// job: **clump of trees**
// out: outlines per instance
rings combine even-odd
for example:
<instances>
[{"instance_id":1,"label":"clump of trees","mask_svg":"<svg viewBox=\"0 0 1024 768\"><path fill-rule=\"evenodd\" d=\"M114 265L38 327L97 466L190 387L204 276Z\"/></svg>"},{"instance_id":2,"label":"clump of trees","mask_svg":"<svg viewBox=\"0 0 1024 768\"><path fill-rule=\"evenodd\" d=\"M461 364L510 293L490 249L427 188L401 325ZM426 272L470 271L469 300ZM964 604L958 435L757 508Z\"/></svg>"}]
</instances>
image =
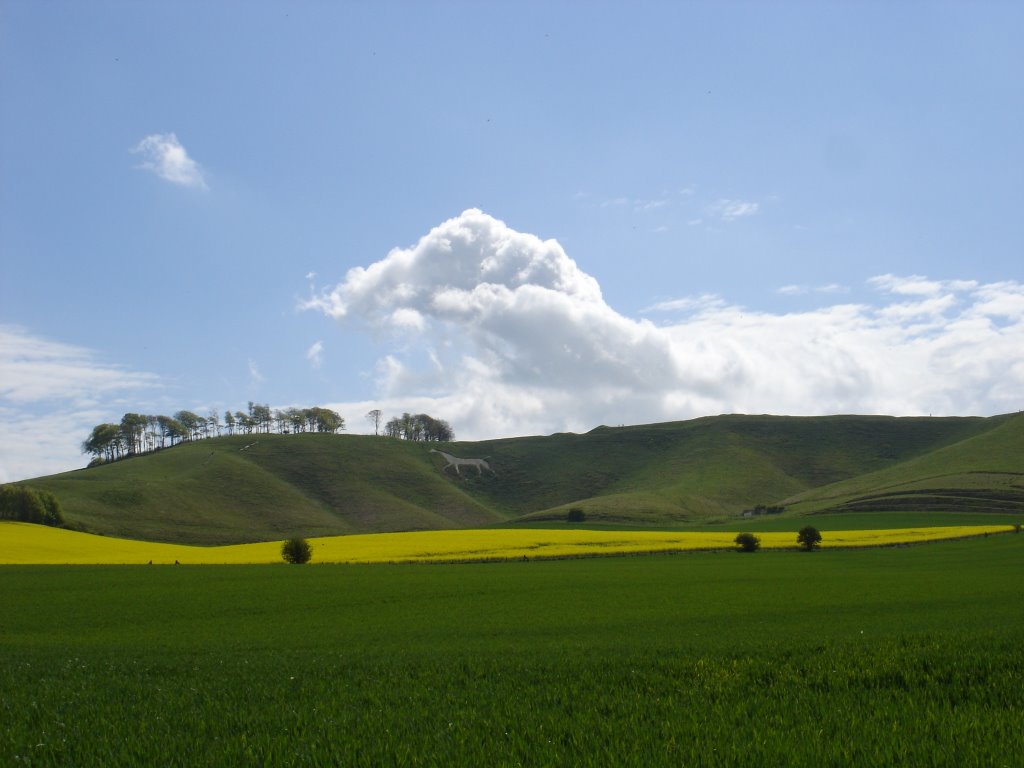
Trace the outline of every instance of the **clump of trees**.
<instances>
[{"instance_id":1,"label":"clump of trees","mask_svg":"<svg viewBox=\"0 0 1024 768\"><path fill-rule=\"evenodd\" d=\"M782 505L769 505L759 504L751 508L743 510L743 517L780 514L785 511L785 507Z\"/></svg>"},{"instance_id":2,"label":"clump of trees","mask_svg":"<svg viewBox=\"0 0 1024 768\"><path fill-rule=\"evenodd\" d=\"M424 441L449 442L454 440L454 432L449 423L441 419L437 419L426 414L415 414L405 413L400 417L393 417L383 427L384 436L393 438L417 441ZM373 410L366 416L379 425L379 411L376 419L371 418L375 412Z\"/></svg>"},{"instance_id":3,"label":"clump of trees","mask_svg":"<svg viewBox=\"0 0 1024 768\"><path fill-rule=\"evenodd\" d=\"M1 485L0 490L0 519L60 527L65 525L62 508L56 496L48 491L21 485Z\"/></svg>"},{"instance_id":4,"label":"clump of trees","mask_svg":"<svg viewBox=\"0 0 1024 768\"><path fill-rule=\"evenodd\" d=\"M216 409L205 417L187 410L178 411L171 416L125 413L119 424L107 423L95 426L90 435L82 444L82 452L93 456L90 466L154 451L183 442L209 438L221 435L318 432L333 433L345 429L345 420L335 411L322 407L273 409L268 405L249 402L247 411L226 411L222 421Z\"/></svg>"}]
</instances>

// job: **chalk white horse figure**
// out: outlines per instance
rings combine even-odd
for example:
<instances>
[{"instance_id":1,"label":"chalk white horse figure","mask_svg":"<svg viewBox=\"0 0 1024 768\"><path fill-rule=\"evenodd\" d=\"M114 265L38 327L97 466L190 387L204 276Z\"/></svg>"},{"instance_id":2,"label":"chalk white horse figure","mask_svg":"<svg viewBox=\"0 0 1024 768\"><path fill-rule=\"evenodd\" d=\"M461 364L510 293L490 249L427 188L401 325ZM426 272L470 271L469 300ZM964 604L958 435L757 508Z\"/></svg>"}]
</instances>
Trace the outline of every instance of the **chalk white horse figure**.
<instances>
[{"instance_id":1,"label":"chalk white horse figure","mask_svg":"<svg viewBox=\"0 0 1024 768\"><path fill-rule=\"evenodd\" d=\"M441 455L447 462L443 470L453 466L457 474L461 476L460 467L462 466L475 467L481 476L484 468L493 474L497 475L485 459L477 458L470 458L466 459L457 457L448 453L431 448L430 453L436 453Z\"/></svg>"}]
</instances>

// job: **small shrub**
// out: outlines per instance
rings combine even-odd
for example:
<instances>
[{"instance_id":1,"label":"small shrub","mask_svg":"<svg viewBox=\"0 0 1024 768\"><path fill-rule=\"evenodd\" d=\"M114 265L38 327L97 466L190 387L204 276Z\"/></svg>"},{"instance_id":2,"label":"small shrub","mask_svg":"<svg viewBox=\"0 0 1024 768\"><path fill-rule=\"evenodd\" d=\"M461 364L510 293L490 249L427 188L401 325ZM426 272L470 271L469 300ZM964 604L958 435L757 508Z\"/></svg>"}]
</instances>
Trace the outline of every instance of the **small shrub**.
<instances>
[{"instance_id":1,"label":"small shrub","mask_svg":"<svg viewBox=\"0 0 1024 768\"><path fill-rule=\"evenodd\" d=\"M820 532L815 527L807 525L797 533L797 543L807 551L812 551L818 546L822 539Z\"/></svg>"},{"instance_id":2,"label":"small shrub","mask_svg":"<svg viewBox=\"0 0 1024 768\"><path fill-rule=\"evenodd\" d=\"M749 532L744 532L738 534L735 538L735 543L740 552L755 552L760 548L761 542L759 537Z\"/></svg>"},{"instance_id":3,"label":"small shrub","mask_svg":"<svg viewBox=\"0 0 1024 768\"><path fill-rule=\"evenodd\" d=\"M568 511L567 517L567 521L574 523L583 522L585 519L585 514L582 508L573 508Z\"/></svg>"},{"instance_id":4,"label":"small shrub","mask_svg":"<svg viewBox=\"0 0 1024 768\"><path fill-rule=\"evenodd\" d=\"M284 542L282 546L282 557L287 563L294 564L304 564L310 561L312 554L312 550L309 544L304 538L298 537L294 537Z\"/></svg>"}]
</instances>

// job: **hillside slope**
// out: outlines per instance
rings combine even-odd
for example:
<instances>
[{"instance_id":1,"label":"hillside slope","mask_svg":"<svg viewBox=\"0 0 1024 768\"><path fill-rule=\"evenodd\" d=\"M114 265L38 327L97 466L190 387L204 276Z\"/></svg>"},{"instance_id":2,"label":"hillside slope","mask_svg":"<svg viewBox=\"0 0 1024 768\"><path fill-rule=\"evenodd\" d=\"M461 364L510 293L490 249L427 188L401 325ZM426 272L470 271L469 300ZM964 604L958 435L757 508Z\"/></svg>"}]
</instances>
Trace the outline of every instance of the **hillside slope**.
<instances>
[{"instance_id":1,"label":"hillside slope","mask_svg":"<svg viewBox=\"0 0 1024 768\"><path fill-rule=\"evenodd\" d=\"M800 513L897 511L911 510L926 512L1003 512L1024 513L1024 415L1000 421L993 429L881 470L810 490L784 500L791 510Z\"/></svg>"},{"instance_id":2,"label":"hillside slope","mask_svg":"<svg viewBox=\"0 0 1024 768\"><path fill-rule=\"evenodd\" d=\"M156 453L101 466L29 481L34 486L50 490L59 496L69 521L91 531L117 536L179 543L220 544L279 539L292 535L318 536L362 532L437 529L485 525L501 519L432 469L426 448L418 445L360 436L305 434L224 437L179 445Z\"/></svg>"},{"instance_id":3,"label":"hillside slope","mask_svg":"<svg viewBox=\"0 0 1024 768\"><path fill-rule=\"evenodd\" d=\"M582 507L591 521L646 525L669 525L734 518L746 507L783 501L796 513L909 507L954 488L957 499L982 498L971 510L1003 497L1003 511L1023 511L1020 482L1024 466L1024 418L1015 414L988 418L788 417L731 415L662 424L596 429L588 433L447 444L443 449L462 457L488 457L494 472L455 474L427 444L356 435L252 435L209 439L103 466L27 481L58 494L70 523L108 535L181 543L218 544L280 539L290 535L318 536L368 532L475 527L507 522L564 519L568 507Z\"/></svg>"},{"instance_id":4,"label":"hillside slope","mask_svg":"<svg viewBox=\"0 0 1024 768\"><path fill-rule=\"evenodd\" d=\"M817 487L882 469L989 431L1007 418L902 418L867 416L797 417L727 415L673 423L615 428L600 427L584 435L565 435L486 442L472 447L492 456L494 466L501 471L498 478L469 479L474 493L498 510L530 520L562 518L568 505L583 508L590 519L618 522L673 523L733 515L758 503L770 504Z\"/></svg>"}]
</instances>

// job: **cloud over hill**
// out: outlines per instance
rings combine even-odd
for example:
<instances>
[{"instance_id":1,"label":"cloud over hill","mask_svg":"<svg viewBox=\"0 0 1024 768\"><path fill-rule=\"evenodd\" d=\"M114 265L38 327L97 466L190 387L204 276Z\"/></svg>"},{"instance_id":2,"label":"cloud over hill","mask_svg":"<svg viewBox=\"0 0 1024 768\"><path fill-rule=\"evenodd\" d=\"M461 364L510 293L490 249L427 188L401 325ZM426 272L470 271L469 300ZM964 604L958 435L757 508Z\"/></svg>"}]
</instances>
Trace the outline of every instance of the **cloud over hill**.
<instances>
[{"instance_id":1,"label":"cloud over hill","mask_svg":"<svg viewBox=\"0 0 1024 768\"><path fill-rule=\"evenodd\" d=\"M641 319L624 316L606 303L596 280L581 269L557 242L518 232L480 210L470 209L432 229L410 248L395 248L378 262L349 270L343 281L303 304L343 322L361 324L383 337L390 348L377 364L381 398L397 407L430 410L456 423L463 438L587 429L598 424L670 420L723 412L818 414L843 412L905 414L989 414L1019 409L1024 383L1024 286L1016 282L984 283L882 275L868 282L878 302L838 304L788 315L751 311L716 296L688 297L654 306Z\"/></svg>"}]
</instances>

